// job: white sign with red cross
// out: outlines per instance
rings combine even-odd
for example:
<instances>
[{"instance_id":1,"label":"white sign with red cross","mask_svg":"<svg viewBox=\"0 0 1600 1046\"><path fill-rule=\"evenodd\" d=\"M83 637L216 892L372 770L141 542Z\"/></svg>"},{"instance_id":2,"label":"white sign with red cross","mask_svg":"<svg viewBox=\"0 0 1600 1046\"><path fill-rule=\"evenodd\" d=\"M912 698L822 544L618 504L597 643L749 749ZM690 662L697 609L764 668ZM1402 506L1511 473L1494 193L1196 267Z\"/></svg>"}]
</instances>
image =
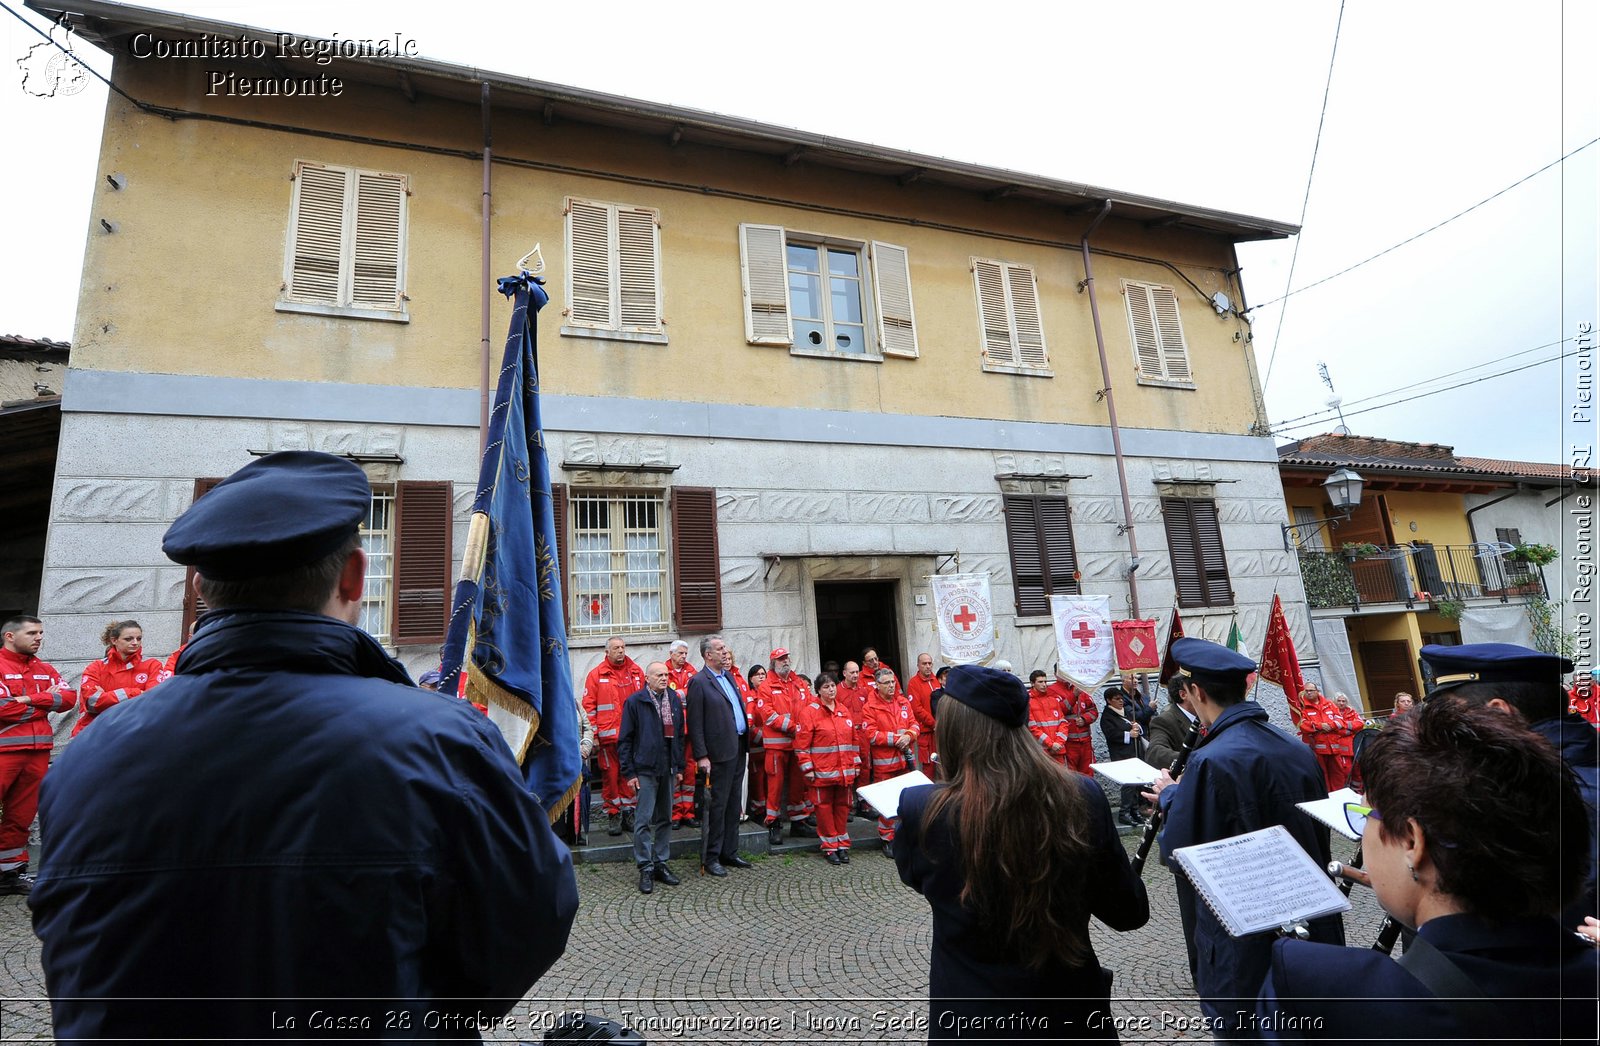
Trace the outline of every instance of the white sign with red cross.
<instances>
[{"instance_id":1,"label":"white sign with red cross","mask_svg":"<svg viewBox=\"0 0 1600 1046\"><path fill-rule=\"evenodd\" d=\"M948 664L970 664L986 662L994 655L995 632L990 594L990 579L988 574L953 574L931 576L941 657Z\"/></svg>"},{"instance_id":2,"label":"white sign with red cross","mask_svg":"<svg viewBox=\"0 0 1600 1046\"><path fill-rule=\"evenodd\" d=\"M1115 672L1115 649L1110 612L1110 596L1063 596L1051 595L1050 602L1060 671L1079 687L1088 688L1100 683Z\"/></svg>"}]
</instances>

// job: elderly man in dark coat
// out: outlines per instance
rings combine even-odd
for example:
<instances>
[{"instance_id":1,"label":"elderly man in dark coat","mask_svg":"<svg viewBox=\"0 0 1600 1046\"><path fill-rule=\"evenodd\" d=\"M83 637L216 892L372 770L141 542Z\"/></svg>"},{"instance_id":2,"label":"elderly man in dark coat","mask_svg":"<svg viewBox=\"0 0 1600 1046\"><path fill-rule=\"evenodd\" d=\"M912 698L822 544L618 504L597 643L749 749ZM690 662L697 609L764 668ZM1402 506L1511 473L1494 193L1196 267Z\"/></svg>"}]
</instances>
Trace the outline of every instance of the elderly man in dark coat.
<instances>
[{"instance_id":1,"label":"elderly man in dark coat","mask_svg":"<svg viewBox=\"0 0 1600 1046\"><path fill-rule=\"evenodd\" d=\"M633 838L634 854L641 893L651 893L655 882L674 887L681 882L669 868L672 807L676 782L682 778L685 766L686 726L681 698L669 685L669 672L665 662L651 662L645 670L646 686L627 697L623 704L617 750L622 777L636 793L637 801Z\"/></svg>"}]
</instances>

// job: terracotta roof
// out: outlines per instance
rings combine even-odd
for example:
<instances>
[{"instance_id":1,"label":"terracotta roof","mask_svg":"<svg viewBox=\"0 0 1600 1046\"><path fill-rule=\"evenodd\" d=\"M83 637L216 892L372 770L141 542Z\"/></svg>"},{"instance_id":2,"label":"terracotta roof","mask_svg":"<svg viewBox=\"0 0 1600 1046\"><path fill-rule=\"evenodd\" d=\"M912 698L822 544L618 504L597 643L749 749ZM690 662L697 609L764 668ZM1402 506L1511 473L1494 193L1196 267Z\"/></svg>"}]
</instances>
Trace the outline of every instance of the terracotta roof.
<instances>
[{"instance_id":1,"label":"terracotta roof","mask_svg":"<svg viewBox=\"0 0 1600 1046\"><path fill-rule=\"evenodd\" d=\"M15 335L0 334L0 348L12 348L50 351L55 350L65 351L70 349L70 343L54 341L47 339L38 339Z\"/></svg>"},{"instance_id":2,"label":"terracotta roof","mask_svg":"<svg viewBox=\"0 0 1600 1046\"><path fill-rule=\"evenodd\" d=\"M1483 472L1516 475L1528 478L1551 479L1566 479L1574 477L1575 471L1572 466L1565 465L1476 457L1462 456L1456 460L1465 467Z\"/></svg>"},{"instance_id":3,"label":"terracotta roof","mask_svg":"<svg viewBox=\"0 0 1600 1046\"><path fill-rule=\"evenodd\" d=\"M1350 465L1364 469L1477 475L1508 479L1564 480L1574 477L1575 469L1566 465L1456 455L1451 446L1333 433L1324 433L1278 447L1279 464L1331 468Z\"/></svg>"}]
</instances>

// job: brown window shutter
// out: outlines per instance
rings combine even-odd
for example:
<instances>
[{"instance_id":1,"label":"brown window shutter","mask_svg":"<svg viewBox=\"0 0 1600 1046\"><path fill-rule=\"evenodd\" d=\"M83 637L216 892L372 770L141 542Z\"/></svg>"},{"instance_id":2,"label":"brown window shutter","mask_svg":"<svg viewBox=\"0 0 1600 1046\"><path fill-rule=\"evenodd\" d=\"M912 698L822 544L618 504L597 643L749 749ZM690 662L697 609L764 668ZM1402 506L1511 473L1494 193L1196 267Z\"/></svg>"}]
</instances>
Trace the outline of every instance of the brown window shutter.
<instances>
[{"instance_id":1,"label":"brown window shutter","mask_svg":"<svg viewBox=\"0 0 1600 1046\"><path fill-rule=\"evenodd\" d=\"M570 561L568 554L569 537L568 484L554 482L551 486L553 518L556 533L557 553L560 573L561 601L564 626L570 631L570 610L572 598L569 576Z\"/></svg>"},{"instance_id":2,"label":"brown window shutter","mask_svg":"<svg viewBox=\"0 0 1600 1046\"><path fill-rule=\"evenodd\" d=\"M1162 497L1161 503L1170 559L1179 607L1205 607L1205 590L1198 561L1189 500L1177 497Z\"/></svg>"},{"instance_id":3,"label":"brown window shutter","mask_svg":"<svg viewBox=\"0 0 1600 1046\"><path fill-rule=\"evenodd\" d=\"M208 609L195 590L194 583L196 572L194 566L188 566L186 573L183 594L181 629L179 642L180 646L187 642L196 619ZM198 499L221 482L221 478L196 478L194 486L194 502Z\"/></svg>"},{"instance_id":4,"label":"brown window shutter","mask_svg":"<svg viewBox=\"0 0 1600 1046\"><path fill-rule=\"evenodd\" d=\"M1200 570L1206 596L1206 605L1214 607L1232 605L1234 601L1226 561L1215 501L1202 499L1191 499L1190 504Z\"/></svg>"},{"instance_id":5,"label":"brown window shutter","mask_svg":"<svg viewBox=\"0 0 1600 1046\"><path fill-rule=\"evenodd\" d=\"M440 644L444 641L451 585L453 487L450 482L401 482L396 484L394 581L391 635L394 645Z\"/></svg>"},{"instance_id":6,"label":"brown window shutter","mask_svg":"<svg viewBox=\"0 0 1600 1046\"><path fill-rule=\"evenodd\" d=\"M1036 616L1048 613L1048 602L1045 590L1044 571L1041 559L1035 497L1028 495L1004 495L1003 503L1017 614L1021 616Z\"/></svg>"},{"instance_id":7,"label":"brown window shutter","mask_svg":"<svg viewBox=\"0 0 1600 1046\"><path fill-rule=\"evenodd\" d=\"M1077 566L1070 521L1070 507L1065 497L1041 497L1036 500L1041 547L1045 550L1046 567L1045 578L1047 595L1063 595L1078 594L1080 590L1076 576Z\"/></svg>"},{"instance_id":8,"label":"brown window shutter","mask_svg":"<svg viewBox=\"0 0 1600 1046\"><path fill-rule=\"evenodd\" d=\"M678 487L672 489L672 535L675 613L679 633L705 633L717 631L722 627L716 493L714 488Z\"/></svg>"}]
</instances>

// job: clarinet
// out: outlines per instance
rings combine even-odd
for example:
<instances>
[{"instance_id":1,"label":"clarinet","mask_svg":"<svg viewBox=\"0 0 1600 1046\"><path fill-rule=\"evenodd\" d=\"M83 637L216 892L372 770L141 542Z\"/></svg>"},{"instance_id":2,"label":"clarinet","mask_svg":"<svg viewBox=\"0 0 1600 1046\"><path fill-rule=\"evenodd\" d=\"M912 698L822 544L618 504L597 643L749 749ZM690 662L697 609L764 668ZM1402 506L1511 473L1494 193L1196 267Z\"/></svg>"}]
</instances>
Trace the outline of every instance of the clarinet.
<instances>
[{"instance_id":1,"label":"clarinet","mask_svg":"<svg viewBox=\"0 0 1600 1046\"><path fill-rule=\"evenodd\" d=\"M1157 803L1148 823L1139 847L1130 863L1135 876L1140 876L1150 850L1160 830L1164 812L1159 803ZM1188 758L1199 736L1198 722L1190 730L1177 757L1167 772L1175 778L1182 774Z\"/></svg>"}]
</instances>

